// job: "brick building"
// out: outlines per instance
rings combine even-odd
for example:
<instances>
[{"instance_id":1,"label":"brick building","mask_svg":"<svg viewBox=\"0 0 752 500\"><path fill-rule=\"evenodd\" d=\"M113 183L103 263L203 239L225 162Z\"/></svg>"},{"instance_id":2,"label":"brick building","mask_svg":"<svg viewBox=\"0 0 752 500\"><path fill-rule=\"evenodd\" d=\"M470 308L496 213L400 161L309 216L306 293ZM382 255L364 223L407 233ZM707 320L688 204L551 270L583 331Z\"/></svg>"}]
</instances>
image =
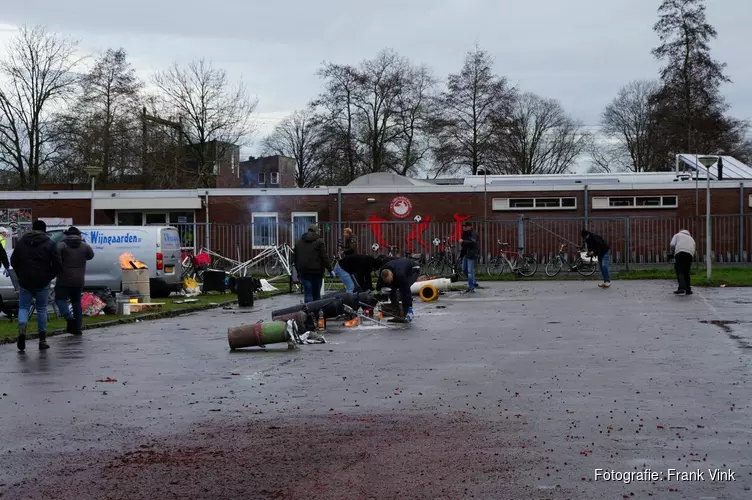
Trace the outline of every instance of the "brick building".
<instances>
[{"instance_id":1,"label":"brick building","mask_svg":"<svg viewBox=\"0 0 752 500\"><path fill-rule=\"evenodd\" d=\"M323 223L330 247L336 244L340 221L356 230L362 248L377 243L431 254L434 239L453 239L463 219L476 221L489 253L495 251L499 239L545 255L556 251L560 241L579 242L579 231L585 225L609 238L618 258L651 259L666 249L670 233L687 226L703 245L706 182L679 173L615 175L515 176L478 176L465 179L461 184L438 185L425 181L398 179L361 179L348 186L305 189L289 188L233 188L169 190L132 190L104 187L96 189L93 200L96 224L138 225L167 224L179 226L186 248L198 249L206 245L234 258L240 252L243 259L273 244L292 243L311 222ZM747 261L752 224L752 180L735 179L713 180L711 184L711 209L716 229L712 236L714 252ZM71 220L75 225L89 224L91 191L63 189L49 191L0 193L0 227L10 222L8 214L29 213L34 218ZM525 216L523 237L520 232L519 216Z\"/></svg>"},{"instance_id":2,"label":"brick building","mask_svg":"<svg viewBox=\"0 0 752 500\"><path fill-rule=\"evenodd\" d=\"M297 188L296 179L297 167L295 159L276 155L265 157L249 157L248 161L240 162L240 187L273 189L286 188Z\"/></svg>"}]
</instances>

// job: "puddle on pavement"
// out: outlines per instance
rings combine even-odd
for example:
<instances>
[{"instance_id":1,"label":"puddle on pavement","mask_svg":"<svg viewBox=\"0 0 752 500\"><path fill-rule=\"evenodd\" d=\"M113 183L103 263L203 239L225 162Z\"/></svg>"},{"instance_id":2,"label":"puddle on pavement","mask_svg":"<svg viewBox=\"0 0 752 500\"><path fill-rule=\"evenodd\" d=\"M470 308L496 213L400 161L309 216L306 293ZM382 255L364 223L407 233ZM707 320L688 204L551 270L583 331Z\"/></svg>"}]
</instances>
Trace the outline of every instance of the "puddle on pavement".
<instances>
[{"instance_id":1,"label":"puddle on pavement","mask_svg":"<svg viewBox=\"0 0 752 500\"><path fill-rule=\"evenodd\" d=\"M743 321L731 320L713 320L709 321L701 319L700 324L711 324L719 327L727 334L729 338L737 342L740 349L752 349L752 344L744 338L738 335L734 334L731 325L737 325L741 323L747 323Z\"/></svg>"}]
</instances>

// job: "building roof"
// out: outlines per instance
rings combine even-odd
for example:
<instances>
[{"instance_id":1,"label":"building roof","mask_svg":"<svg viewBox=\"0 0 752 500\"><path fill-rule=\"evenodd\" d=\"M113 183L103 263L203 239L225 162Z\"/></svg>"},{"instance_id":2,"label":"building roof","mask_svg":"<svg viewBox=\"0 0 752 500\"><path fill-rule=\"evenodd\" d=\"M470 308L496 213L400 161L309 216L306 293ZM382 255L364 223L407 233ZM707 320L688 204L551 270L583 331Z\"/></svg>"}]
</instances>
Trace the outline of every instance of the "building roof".
<instances>
[{"instance_id":1,"label":"building roof","mask_svg":"<svg viewBox=\"0 0 752 500\"><path fill-rule=\"evenodd\" d=\"M375 173L367 174L359 177L348 184L348 186L428 186L432 185L431 183L399 175L395 173L385 172L377 172Z\"/></svg>"},{"instance_id":2,"label":"building roof","mask_svg":"<svg viewBox=\"0 0 752 500\"><path fill-rule=\"evenodd\" d=\"M679 170L680 164L698 173L698 176L703 176L707 172L707 168L699 162L699 158L705 156L709 156L723 159L723 179L752 179L752 167L747 165L733 157L722 155L680 154L677 157L677 173ZM718 179L718 164L717 162L709 168L711 179Z\"/></svg>"}]
</instances>

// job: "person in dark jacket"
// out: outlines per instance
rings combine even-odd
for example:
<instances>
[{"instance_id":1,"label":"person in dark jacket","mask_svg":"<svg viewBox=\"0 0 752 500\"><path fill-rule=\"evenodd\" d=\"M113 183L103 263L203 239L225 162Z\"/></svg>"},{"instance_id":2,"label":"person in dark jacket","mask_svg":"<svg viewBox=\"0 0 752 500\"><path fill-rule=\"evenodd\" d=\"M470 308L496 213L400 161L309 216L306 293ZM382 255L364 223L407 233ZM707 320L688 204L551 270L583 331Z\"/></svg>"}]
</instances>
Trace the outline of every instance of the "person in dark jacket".
<instances>
[{"instance_id":1,"label":"person in dark jacket","mask_svg":"<svg viewBox=\"0 0 752 500\"><path fill-rule=\"evenodd\" d=\"M21 237L13 251L10 261L12 267L17 275L19 288L19 308L18 317L19 331L17 345L20 352L25 350L26 337L30 306L33 298L36 306L37 322L39 338L39 349L49 349L46 341L47 327L47 307L49 295L49 284L59 273L62 267L61 259L57 246L46 233L46 225L44 221L37 220L32 223L32 230Z\"/></svg>"},{"instance_id":2,"label":"person in dark jacket","mask_svg":"<svg viewBox=\"0 0 752 500\"><path fill-rule=\"evenodd\" d=\"M353 292L356 286L354 275L343 268L340 264L342 258L349 257L357 254L357 244L350 228L346 228L343 232L344 238L343 242L339 245L341 249L341 254L337 264L334 269L335 275L340 278L345 287L345 290L349 293Z\"/></svg>"},{"instance_id":3,"label":"person in dark jacket","mask_svg":"<svg viewBox=\"0 0 752 500\"><path fill-rule=\"evenodd\" d=\"M320 236L317 223L309 226L308 232L304 234L296 244L294 251L294 261L304 292L304 300L306 303L320 299L324 273L325 269L332 278L334 275L324 241Z\"/></svg>"},{"instance_id":4,"label":"person in dark jacket","mask_svg":"<svg viewBox=\"0 0 752 500\"><path fill-rule=\"evenodd\" d=\"M463 272L468 278L468 292L472 292L479 286L475 280L475 272L476 262L480 254L479 240L478 233L473 230L471 222L466 221L463 226L460 257L462 260L462 266Z\"/></svg>"},{"instance_id":5,"label":"person in dark jacket","mask_svg":"<svg viewBox=\"0 0 752 500\"><path fill-rule=\"evenodd\" d=\"M600 236L583 229L582 234L586 244L589 256L596 256L598 259L601 272L604 282L599 284L599 287L604 288L610 287L610 275L609 271L610 249L606 241Z\"/></svg>"},{"instance_id":6,"label":"person in dark jacket","mask_svg":"<svg viewBox=\"0 0 752 500\"><path fill-rule=\"evenodd\" d=\"M373 271L379 270L383 264L378 258L368 255L354 254L341 258L338 264L340 268L351 276L354 280L354 288L359 288L359 291L373 291L373 285L371 277Z\"/></svg>"},{"instance_id":7,"label":"person in dark jacket","mask_svg":"<svg viewBox=\"0 0 752 500\"><path fill-rule=\"evenodd\" d=\"M401 299L402 308L399 315L404 316L407 321L411 322L414 316L412 294L410 288L417 280L420 274L420 267L412 260L408 258L398 258L389 261L384 264L379 273L379 279L377 285L377 289L382 289L386 285L390 287L390 302L395 309L399 307L398 299Z\"/></svg>"},{"instance_id":8,"label":"person in dark jacket","mask_svg":"<svg viewBox=\"0 0 752 500\"><path fill-rule=\"evenodd\" d=\"M1 233L0 236L3 240L1 245L0 243L0 263L3 267L3 273L5 277L9 277L9 269L11 266L5 248L5 239L6 237L5 228L0 228ZM4 309L2 297L0 295L0 311Z\"/></svg>"},{"instance_id":9,"label":"person in dark jacket","mask_svg":"<svg viewBox=\"0 0 752 500\"><path fill-rule=\"evenodd\" d=\"M351 228L345 228L343 232L344 237L343 246L343 256L353 255L357 253L357 241L353 232Z\"/></svg>"},{"instance_id":10,"label":"person in dark jacket","mask_svg":"<svg viewBox=\"0 0 752 500\"><path fill-rule=\"evenodd\" d=\"M80 229L72 226L64 234L64 238L58 245L58 250L60 254L63 268L57 277L55 287L55 297L59 311L67 322L67 332L76 335L82 335L82 316L81 297L85 283L86 263L94 258L94 252L90 246L82 240ZM72 314L67 304L69 299L72 307Z\"/></svg>"}]
</instances>

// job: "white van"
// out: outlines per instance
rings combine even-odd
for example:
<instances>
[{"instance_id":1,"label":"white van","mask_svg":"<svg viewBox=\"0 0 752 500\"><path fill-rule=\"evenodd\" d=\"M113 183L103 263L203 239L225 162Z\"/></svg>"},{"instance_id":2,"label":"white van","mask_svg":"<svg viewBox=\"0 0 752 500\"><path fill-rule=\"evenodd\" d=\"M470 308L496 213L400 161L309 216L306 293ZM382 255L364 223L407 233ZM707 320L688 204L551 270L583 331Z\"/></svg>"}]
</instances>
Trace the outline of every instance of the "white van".
<instances>
[{"instance_id":1,"label":"white van","mask_svg":"<svg viewBox=\"0 0 752 500\"><path fill-rule=\"evenodd\" d=\"M181 243L177 228L169 226L76 226L82 232L82 238L94 249L95 258L87 263L85 289L99 289L107 287L114 292L122 291L122 270L119 257L125 253L133 254L133 258L144 263L149 270L151 297L163 297L182 289L182 268L180 263ZM0 273L0 288L5 310L17 308L17 295L9 278ZM63 231L68 228L51 228L46 232L56 244L64 238Z\"/></svg>"}]
</instances>

